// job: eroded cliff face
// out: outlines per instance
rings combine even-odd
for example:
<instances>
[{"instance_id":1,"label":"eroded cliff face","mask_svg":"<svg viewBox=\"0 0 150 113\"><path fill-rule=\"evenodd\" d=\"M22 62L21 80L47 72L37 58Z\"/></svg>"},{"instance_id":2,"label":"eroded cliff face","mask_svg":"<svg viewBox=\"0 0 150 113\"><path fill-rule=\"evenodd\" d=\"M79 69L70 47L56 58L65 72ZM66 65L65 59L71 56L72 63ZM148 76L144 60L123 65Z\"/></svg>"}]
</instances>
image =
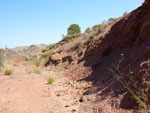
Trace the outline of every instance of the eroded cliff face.
<instances>
[{"instance_id":1,"label":"eroded cliff face","mask_svg":"<svg viewBox=\"0 0 150 113\"><path fill-rule=\"evenodd\" d=\"M118 19L114 24L108 25L104 32L100 34L96 33L96 35L91 35L89 39L84 39L85 35L80 36L77 40L70 43L66 43L60 47L56 49L56 50L49 60L49 64L53 64L53 60L59 60L61 65L64 58L70 58L72 62L65 65L65 70L66 74L65 75L70 77L74 80L92 82L92 86L86 89L86 91L82 94L89 95L96 94L96 101L104 96L109 95L110 97L105 100L110 101L111 98L114 102L116 100L112 98L114 94L118 95L118 89L124 88L114 80L112 74L112 73L108 70L112 68L112 64L117 65L119 61L120 57L124 57L124 59L120 65L120 71L125 75L129 74L129 69L133 71L138 83L143 80L148 80L149 76L148 72L149 68L150 48L150 0L146 0L140 7L128 14ZM125 96L119 99L120 103L119 107L124 107L128 108L129 106L124 103L131 103L126 101L128 98ZM149 84L145 84L146 87L150 86ZM123 92L120 90L121 94Z\"/></svg>"},{"instance_id":2,"label":"eroded cliff face","mask_svg":"<svg viewBox=\"0 0 150 113\"><path fill-rule=\"evenodd\" d=\"M84 61L85 59L85 66L90 67L92 67L93 71L92 76L96 79L103 76L111 74L108 71L109 67L110 69L113 63L117 63L119 59L121 54L123 54L125 58L125 59L121 66L124 71L126 71L128 67L128 65L132 65L133 66L133 70L137 70L140 66L141 62L149 59L150 55L150 1L148 0L144 2L142 6L133 11L125 16L121 18L113 25L111 27L105 35L101 36L95 41L93 40L87 48L85 54L83 58Z\"/></svg>"},{"instance_id":3,"label":"eroded cliff face","mask_svg":"<svg viewBox=\"0 0 150 113\"><path fill-rule=\"evenodd\" d=\"M108 26L107 27L104 33L101 34L91 35L89 39L83 39L87 36L83 35L82 35L75 41L66 43L56 49L56 50L50 58L48 63L47 64L47 65L51 64L55 61L60 60L57 62L57 66L59 63L63 63L63 58L69 56L72 60L67 69L69 69L69 70L68 74L71 76L74 76L71 74L73 70L73 72L76 73L75 77L83 76L87 76L93 79L99 80L99 78L110 78L111 74L108 70L112 65L113 64L117 63L119 59L121 54L123 54L125 58L125 59L121 66L123 71L127 71L130 64L134 71L141 67L140 66L141 62L149 59L150 53L150 0L146 0L140 7L128 14L120 18L114 23ZM87 68L91 70L91 73L80 73L83 68L81 67ZM70 49L73 48L73 50ZM56 65L55 62L54 65Z\"/></svg>"}]
</instances>

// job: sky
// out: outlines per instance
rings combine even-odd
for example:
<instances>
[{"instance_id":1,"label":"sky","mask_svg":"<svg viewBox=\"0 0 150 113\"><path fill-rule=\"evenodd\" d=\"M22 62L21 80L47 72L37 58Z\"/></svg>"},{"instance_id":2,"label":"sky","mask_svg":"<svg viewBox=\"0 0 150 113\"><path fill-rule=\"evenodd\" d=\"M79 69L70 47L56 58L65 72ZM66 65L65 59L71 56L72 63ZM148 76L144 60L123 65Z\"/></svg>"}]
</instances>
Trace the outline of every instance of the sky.
<instances>
[{"instance_id":1,"label":"sky","mask_svg":"<svg viewBox=\"0 0 150 113\"><path fill-rule=\"evenodd\" d=\"M84 32L87 27L91 27L94 25L99 24L104 20L106 20L111 17L115 17L114 18L122 16L124 12L129 12L135 9L139 6L141 5L144 0L0 0L0 48L4 48L6 47L11 48L35 44L43 44L41 43L50 44L55 43L60 40L62 39L62 34L66 35L67 33L67 28L72 24L79 24L81 28L82 32Z\"/></svg>"}]
</instances>

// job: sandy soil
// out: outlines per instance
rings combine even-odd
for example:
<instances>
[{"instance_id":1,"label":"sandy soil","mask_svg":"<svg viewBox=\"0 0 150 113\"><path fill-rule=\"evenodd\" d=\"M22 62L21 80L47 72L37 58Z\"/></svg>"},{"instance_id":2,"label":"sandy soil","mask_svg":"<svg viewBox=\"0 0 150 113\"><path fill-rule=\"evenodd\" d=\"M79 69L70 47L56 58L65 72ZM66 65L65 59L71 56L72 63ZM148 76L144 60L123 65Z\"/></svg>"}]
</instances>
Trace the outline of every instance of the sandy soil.
<instances>
[{"instance_id":1,"label":"sandy soil","mask_svg":"<svg viewBox=\"0 0 150 113\"><path fill-rule=\"evenodd\" d=\"M26 74L25 72L25 68L27 67L19 66L12 66L11 69L12 69L14 73L13 74L8 76L1 73L0 80L0 113L72 113L76 112L79 113L79 107L80 105L78 101L77 95L78 91L74 90L74 88L70 85L72 85L69 80L68 81L66 77L64 77L62 73L55 72L53 71L48 71L50 72L43 71L41 75L35 74ZM47 77L51 75L54 79L54 83L50 86L47 82ZM72 96L75 95L77 96Z\"/></svg>"},{"instance_id":2,"label":"sandy soil","mask_svg":"<svg viewBox=\"0 0 150 113\"><path fill-rule=\"evenodd\" d=\"M97 95L97 97L95 93L88 95L83 95L83 94L88 87L91 87L91 83L89 82L82 81L82 82L77 81L73 81L63 74L63 71L57 70L57 69L49 71L45 69L41 70L41 74L27 73L26 71L28 67L27 67L23 65L14 65L10 64L6 66L6 67L13 70L13 71L12 75L4 75L4 72L0 71L0 113L131 113L131 111L129 111L113 108L111 104L111 100L109 98L105 100L100 99L100 98L104 98ZM47 83L47 78L50 76L54 78L54 83L50 85L50 84Z\"/></svg>"}]
</instances>

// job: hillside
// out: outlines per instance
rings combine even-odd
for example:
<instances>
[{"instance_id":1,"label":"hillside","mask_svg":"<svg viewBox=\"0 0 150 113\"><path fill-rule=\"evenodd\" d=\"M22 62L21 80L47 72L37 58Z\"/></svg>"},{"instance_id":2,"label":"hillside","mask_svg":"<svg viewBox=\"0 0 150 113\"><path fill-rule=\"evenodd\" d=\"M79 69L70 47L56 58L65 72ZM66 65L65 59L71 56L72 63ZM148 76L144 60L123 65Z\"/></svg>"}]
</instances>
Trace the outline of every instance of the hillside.
<instances>
[{"instance_id":1,"label":"hillside","mask_svg":"<svg viewBox=\"0 0 150 113\"><path fill-rule=\"evenodd\" d=\"M34 45L27 47L20 47L5 51L6 56L10 56L13 54L11 58L5 60L4 65L1 69L0 74L0 112L5 113L78 113L149 113L150 97L149 95L150 91L150 82L149 78L150 74L150 60L149 62L150 53L150 0L145 0L145 2L139 7L133 11L121 17L102 25L101 29L95 30L81 34L70 34L66 36L59 42L49 46L45 45ZM11 74L7 74L6 71L12 70Z\"/></svg>"},{"instance_id":2,"label":"hillside","mask_svg":"<svg viewBox=\"0 0 150 113\"><path fill-rule=\"evenodd\" d=\"M32 55L38 55L42 53L40 52L44 49L47 49L48 47L48 45L44 44L36 44L38 45L24 46L18 47L11 49L3 49L3 54L6 59L9 59L17 57L22 57L20 56L24 57Z\"/></svg>"},{"instance_id":3,"label":"hillside","mask_svg":"<svg viewBox=\"0 0 150 113\"><path fill-rule=\"evenodd\" d=\"M38 45L25 46L19 47L15 47L17 48L11 49L11 50L21 55L26 55L32 53L41 52L42 50L47 48L49 46L45 44L36 44Z\"/></svg>"},{"instance_id":4,"label":"hillside","mask_svg":"<svg viewBox=\"0 0 150 113\"><path fill-rule=\"evenodd\" d=\"M128 91L118 81L113 78L113 74L108 70L114 68L113 65L118 65L120 59L123 55L124 59L121 63L119 70L125 77L125 78L130 80L130 77L127 76L130 75L130 71L135 74L134 81L130 81L136 83L137 87L141 87L141 88L145 87L149 88L149 83L148 79L149 75L148 69L149 69L149 43L150 14L149 16L150 6L150 1L146 0L144 4L138 8L130 13L122 17L117 19L114 23L107 26L102 33L85 34L78 37L75 41L71 41L57 48L46 64L47 67L49 64L50 70L53 65L56 66L64 67L66 71L65 70L65 75L70 78L74 81L75 80L82 84L82 82L86 82L92 85L86 88L82 94L87 97L95 98L90 101L91 102L87 102L80 108L85 109L92 109L87 106L93 105L100 106L96 109L103 108L102 112L106 113L111 112L119 112L123 113L123 111L119 111L119 109L125 110L129 109L133 109L137 104ZM113 110L118 109L118 111ZM145 81L143 84L143 80Z\"/></svg>"}]
</instances>

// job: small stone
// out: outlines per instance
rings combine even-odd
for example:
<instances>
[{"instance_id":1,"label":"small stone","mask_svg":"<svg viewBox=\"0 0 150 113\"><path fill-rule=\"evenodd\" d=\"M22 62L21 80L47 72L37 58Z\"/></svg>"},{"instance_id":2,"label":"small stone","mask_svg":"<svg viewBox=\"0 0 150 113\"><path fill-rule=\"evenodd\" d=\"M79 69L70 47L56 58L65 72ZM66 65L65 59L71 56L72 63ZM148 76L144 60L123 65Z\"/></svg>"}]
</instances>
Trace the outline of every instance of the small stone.
<instances>
[{"instance_id":1,"label":"small stone","mask_svg":"<svg viewBox=\"0 0 150 113\"><path fill-rule=\"evenodd\" d=\"M79 102L83 102L83 101L82 97L79 101Z\"/></svg>"},{"instance_id":2,"label":"small stone","mask_svg":"<svg viewBox=\"0 0 150 113\"><path fill-rule=\"evenodd\" d=\"M58 97L62 95L58 94L56 96Z\"/></svg>"},{"instance_id":3,"label":"small stone","mask_svg":"<svg viewBox=\"0 0 150 113\"><path fill-rule=\"evenodd\" d=\"M75 108L74 110L73 108L72 113L76 112Z\"/></svg>"},{"instance_id":4,"label":"small stone","mask_svg":"<svg viewBox=\"0 0 150 113\"><path fill-rule=\"evenodd\" d=\"M87 97L86 96L88 102L89 101L91 100Z\"/></svg>"},{"instance_id":5,"label":"small stone","mask_svg":"<svg viewBox=\"0 0 150 113\"><path fill-rule=\"evenodd\" d=\"M86 97L84 96L80 98L79 101L80 102L82 103L83 102L86 100Z\"/></svg>"},{"instance_id":6,"label":"small stone","mask_svg":"<svg viewBox=\"0 0 150 113\"><path fill-rule=\"evenodd\" d=\"M64 106L67 107L71 107L68 105Z\"/></svg>"}]
</instances>

